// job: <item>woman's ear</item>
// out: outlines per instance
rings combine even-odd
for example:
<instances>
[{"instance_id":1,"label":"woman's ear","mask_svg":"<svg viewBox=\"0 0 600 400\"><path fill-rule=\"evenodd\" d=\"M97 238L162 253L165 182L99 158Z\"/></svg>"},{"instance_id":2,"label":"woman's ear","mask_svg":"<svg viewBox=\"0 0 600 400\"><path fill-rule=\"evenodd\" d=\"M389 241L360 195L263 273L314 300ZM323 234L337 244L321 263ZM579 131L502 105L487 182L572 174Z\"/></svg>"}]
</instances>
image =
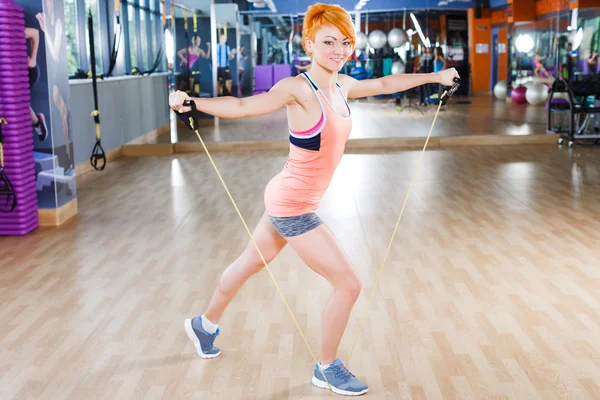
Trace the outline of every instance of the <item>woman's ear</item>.
<instances>
[{"instance_id":1,"label":"woman's ear","mask_svg":"<svg viewBox=\"0 0 600 400\"><path fill-rule=\"evenodd\" d=\"M312 54L312 50L313 42L308 38L306 38L305 43L305 47L308 54L310 55Z\"/></svg>"}]
</instances>

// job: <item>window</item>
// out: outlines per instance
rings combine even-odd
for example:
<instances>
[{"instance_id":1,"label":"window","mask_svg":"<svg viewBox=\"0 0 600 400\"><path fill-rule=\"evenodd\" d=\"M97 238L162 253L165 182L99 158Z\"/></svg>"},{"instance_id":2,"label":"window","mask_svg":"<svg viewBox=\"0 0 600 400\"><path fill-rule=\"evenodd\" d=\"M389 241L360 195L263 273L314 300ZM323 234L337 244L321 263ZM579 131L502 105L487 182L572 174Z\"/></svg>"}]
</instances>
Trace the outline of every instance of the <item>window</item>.
<instances>
[{"instance_id":1,"label":"window","mask_svg":"<svg viewBox=\"0 0 600 400\"><path fill-rule=\"evenodd\" d=\"M136 24L137 26L135 15L136 17L135 9L133 5L128 5L128 16L129 38L130 58L131 68L139 67L137 55L137 40L136 31L137 33Z\"/></svg>"},{"instance_id":2,"label":"window","mask_svg":"<svg viewBox=\"0 0 600 400\"><path fill-rule=\"evenodd\" d=\"M89 42L89 35L88 22L89 12L91 11L93 21L94 41L94 50L96 62L96 74L100 75L104 73L102 66L102 54L103 44L101 40L100 15L98 8L98 0L85 0L85 28L86 38L85 36L86 47L88 54L88 60L91 56Z\"/></svg>"},{"instance_id":3,"label":"window","mask_svg":"<svg viewBox=\"0 0 600 400\"><path fill-rule=\"evenodd\" d=\"M65 0L65 20L66 40L68 64L68 72L69 76L73 76L79 67L77 27L76 8L75 0Z\"/></svg>"}]
</instances>

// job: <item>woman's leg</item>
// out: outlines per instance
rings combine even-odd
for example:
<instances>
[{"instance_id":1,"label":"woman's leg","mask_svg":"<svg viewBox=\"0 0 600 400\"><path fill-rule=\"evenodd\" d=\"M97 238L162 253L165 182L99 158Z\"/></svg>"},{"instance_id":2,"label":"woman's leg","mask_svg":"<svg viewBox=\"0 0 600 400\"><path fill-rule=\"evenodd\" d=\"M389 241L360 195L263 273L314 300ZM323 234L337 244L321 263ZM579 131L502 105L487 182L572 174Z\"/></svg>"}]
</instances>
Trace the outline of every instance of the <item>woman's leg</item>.
<instances>
[{"instance_id":1,"label":"woman's leg","mask_svg":"<svg viewBox=\"0 0 600 400\"><path fill-rule=\"evenodd\" d=\"M324 365L336 361L338 348L347 325L351 311L362 290L362 284L358 275L354 270L349 260L331 231L324 223L316 228L301 235L287 238L288 241L302 259L309 267L329 281L333 288L333 293L324 309L322 317L322 326L320 363Z\"/></svg>"},{"instance_id":2,"label":"woman's leg","mask_svg":"<svg viewBox=\"0 0 600 400\"><path fill-rule=\"evenodd\" d=\"M217 325L226 308L246 281L252 276L264 268L264 264L252 241L249 241L245 251L224 271L214 292L207 310L204 315L210 321ZM267 214L264 214L253 233L256 242L267 263L271 262L287 244L286 240L275 230Z\"/></svg>"},{"instance_id":3,"label":"woman's leg","mask_svg":"<svg viewBox=\"0 0 600 400\"><path fill-rule=\"evenodd\" d=\"M205 314L193 319L186 319L184 323L185 331L194 344L199 356L203 358L214 358L220 355L220 349L213 344L219 334L218 323L226 308L246 281L253 275L258 272L264 267L264 263L251 240L242 255L231 264L222 274L218 284L214 291L209 305ZM261 219L253 233L256 242L267 264L275 258L287 243L276 231L266 213Z\"/></svg>"}]
</instances>

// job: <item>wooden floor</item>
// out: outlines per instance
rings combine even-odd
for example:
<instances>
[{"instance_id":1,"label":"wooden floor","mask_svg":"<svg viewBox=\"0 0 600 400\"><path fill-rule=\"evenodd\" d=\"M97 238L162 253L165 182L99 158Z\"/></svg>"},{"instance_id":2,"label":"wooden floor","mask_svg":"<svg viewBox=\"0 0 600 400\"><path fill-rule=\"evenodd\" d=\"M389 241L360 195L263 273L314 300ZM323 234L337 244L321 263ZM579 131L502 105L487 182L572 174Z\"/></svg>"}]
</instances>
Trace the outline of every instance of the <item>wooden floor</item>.
<instances>
[{"instance_id":1,"label":"wooden floor","mask_svg":"<svg viewBox=\"0 0 600 400\"><path fill-rule=\"evenodd\" d=\"M249 238L204 153L171 156L123 159L111 163L105 172L87 174L78 187L80 216L58 229L41 229L24 238L0 238L0 399L312 399L341 397L311 386L313 362L266 270L251 279L232 303L221 322L222 333L217 342L224 352L215 360L199 360L183 329L183 319L203 313L220 273L240 253ZM572 149L532 145L427 151L369 313L366 327L352 358L350 369L370 385L368 399L600 399L600 148L577 146ZM355 308L339 354L343 361L354 339L420 152L346 154L318 211L338 237L363 280L365 289ZM267 181L283 167L286 152L218 153L213 157L248 223L253 227L263 212L263 191ZM321 311L330 293L327 283L310 271L288 247L272 264L272 270L314 351L318 351Z\"/></svg>"},{"instance_id":2,"label":"wooden floor","mask_svg":"<svg viewBox=\"0 0 600 400\"><path fill-rule=\"evenodd\" d=\"M469 104L458 103L467 99L454 98L445 111L440 112L432 137L478 136L482 135L519 136L541 134L546 134L546 111L543 105L539 106L513 104L490 97L472 97ZM395 105L387 100L376 100L363 99L350 101L350 105L353 115L353 129L350 139L408 138L427 137L437 106L432 104L426 107L405 107L401 113L397 111ZM205 142L253 142L288 141L288 128L285 108L268 115L238 119L220 119L217 127L211 121L209 126L201 127L200 132ZM152 135L130 142L136 144L171 143L170 135ZM197 136L180 124L178 135L178 142L198 142Z\"/></svg>"}]
</instances>

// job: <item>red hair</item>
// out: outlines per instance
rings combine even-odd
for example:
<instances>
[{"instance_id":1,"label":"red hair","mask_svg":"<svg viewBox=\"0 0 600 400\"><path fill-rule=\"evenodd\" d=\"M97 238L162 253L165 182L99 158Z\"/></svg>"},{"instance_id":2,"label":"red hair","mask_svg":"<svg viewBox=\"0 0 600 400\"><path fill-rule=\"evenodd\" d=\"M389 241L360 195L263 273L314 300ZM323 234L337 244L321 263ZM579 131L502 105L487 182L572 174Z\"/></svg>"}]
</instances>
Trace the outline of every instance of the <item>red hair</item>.
<instances>
[{"instance_id":1,"label":"red hair","mask_svg":"<svg viewBox=\"0 0 600 400\"><path fill-rule=\"evenodd\" d=\"M302 44L305 50L308 53L305 42L307 38L313 40L317 31L324 25L332 25L339 29L342 34L350 40L352 46L354 47L356 39L354 25L349 13L344 9L338 5L333 5L317 3L308 7L303 23L302 38Z\"/></svg>"}]
</instances>

